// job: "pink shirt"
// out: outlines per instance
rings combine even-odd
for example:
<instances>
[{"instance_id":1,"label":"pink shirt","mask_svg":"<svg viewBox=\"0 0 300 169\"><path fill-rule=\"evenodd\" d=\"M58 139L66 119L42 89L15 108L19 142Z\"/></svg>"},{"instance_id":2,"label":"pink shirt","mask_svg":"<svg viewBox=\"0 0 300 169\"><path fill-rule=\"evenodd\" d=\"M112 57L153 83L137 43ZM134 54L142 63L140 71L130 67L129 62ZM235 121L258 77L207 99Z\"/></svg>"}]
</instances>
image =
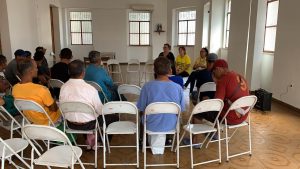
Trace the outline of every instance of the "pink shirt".
<instances>
[{"instance_id":1,"label":"pink shirt","mask_svg":"<svg viewBox=\"0 0 300 169\"><path fill-rule=\"evenodd\" d=\"M62 87L60 91L60 94L59 99L60 103L70 101L77 101L89 104L93 107L99 116L102 112L102 106L103 106L99 97L98 92L95 88L88 84L82 79L69 79ZM69 121L71 122L84 123L95 120L95 118L93 115L77 112L68 113L64 114L65 118Z\"/></svg>"}]
</instances>

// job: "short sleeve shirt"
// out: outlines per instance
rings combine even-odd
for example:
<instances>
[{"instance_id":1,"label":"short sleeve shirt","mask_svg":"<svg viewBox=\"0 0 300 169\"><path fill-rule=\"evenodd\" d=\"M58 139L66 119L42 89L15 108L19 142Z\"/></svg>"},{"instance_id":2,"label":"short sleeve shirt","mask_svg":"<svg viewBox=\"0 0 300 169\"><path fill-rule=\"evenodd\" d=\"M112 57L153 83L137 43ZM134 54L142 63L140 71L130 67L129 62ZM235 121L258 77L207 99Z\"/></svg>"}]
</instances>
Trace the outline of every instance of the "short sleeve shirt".
<instances>
[{"instance_id":1,"label":"short sleeve shirt","mask_svg":"<svg viewBox=\"0 0 300 169\"><path fill-rule=\"evenodd\" d=\"M189 56L188 55L184 55L182 58L179 54L176 58L176 63L177 67L181 70L184 70L186 66L191 64L191 61ZM186 70L190 75L191 71L191 66L189 66L190 67Z\"/></svg>"}]
</instances>

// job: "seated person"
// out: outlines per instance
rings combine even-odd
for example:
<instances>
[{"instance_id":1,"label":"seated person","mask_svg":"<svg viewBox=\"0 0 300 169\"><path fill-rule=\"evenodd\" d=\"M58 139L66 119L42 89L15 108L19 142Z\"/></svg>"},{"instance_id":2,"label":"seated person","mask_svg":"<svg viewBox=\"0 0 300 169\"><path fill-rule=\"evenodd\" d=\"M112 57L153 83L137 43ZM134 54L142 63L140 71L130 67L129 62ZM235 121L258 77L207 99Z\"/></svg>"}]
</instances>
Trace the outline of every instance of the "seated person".
<instances>
[{"instance_id":1,"label":"seated person","mask_svg":"<svg viewBox=\"0 0 300 169\"><path fill-rule=\"evenodd\" d=\"M196 72L191 74L187 82L189 81L190 77L194 76L196 77L192 77L197 81L196 88L197 86L197 91L195 91L191 90L192 88L193 90L195 81L191 83L191 85L190 91L192 96L193 101L198 99L198 92L200 87L205 83L209 82L213 82L212 73L212 71L211 73L215 61L216 61L218 56L216 54L212 53L210 53L207 58L207 68L202 70L200 70ZM195 95L196 97L196 98L194 97ZM199 99L202 100L202 98ZM213 99L213 96L212 97Z\"/></svg>"},{"instance_id":2,"label":"seated person","mask_svg":"<svg viewBox=\"0 0 300 169\"><path fill-rule=\"evenodd\" d=\"M19 75L20 73L21 82L13 86L12 93L13 97L16 99L23 99L30 100L34 101L43 107L48 114L51 119L54 123L58 122L61 116L55 101L52 97L49 90L45 87L41 85L32 83L32 79L37 76L37 66L35 61L34 60L30 60L26 59L28 60L23 60L19 62L17 67L18 69ZM33 122L34 124L47 125L49 124L49 120L45 114L40 113L33 111L24 111L25 116L27 117L29 121Z\"/></svg>"},{"instance_id":3,"label":"seated person","mask_svg":"<svg viewBox=\"0 0 300 169\"><path fill-rule=\"evenodd\" d=\"M108 100L109 101L114 101L118 100L117 86L114 85L113 82L112 78L108 75L107 71L102 67L101 66L101 59L100 52L96 51L91 51L89 54L89 58L90 62L89 66L86 68L86 72L85 75L84 80L96 82L102 89ZM101 99L102 103L104 101L104 97L101 92L99 95Z\"/></svg>"},{"instance_id":4,"label":"seated person","mask_svg":"<svg viewBox=\"0 0 300 169\"><path fill-rule=\"evenodd\" d=\"M247 96L249 95L249 91L247 83L244 77L238 74L233 71L229 71L227 62L224 60L220 59L215 61L213 68L213 76L215 77L216 81L217 88L216 89L215 97L224 101L224 106L219 118L221 120L223 119L225 114L232 103L238 99L242 97ZM234 110L229 112L227 116L226 115L227 123L230 125L234 125L239 124L246 120L249 112L242 114ZM218 113L202 113L200 114L199 114L198 118L202 119L203 118L211 122L216 118L217 114Z\"/></svg>"},{"instance_id":5,"label":"seated person","mask_svg":"<svg viewBox=\"0 0 300 169\"><path fill-rule=\"evenodd\" d=\"M181 46L180 48L179 46L179 54L176 58L176 74L183 77L188 77L191 72L191 66L190 68L191 64L190 57L186 54L186 50L185 47Z\"/></svg>"},{"instance_id":6,"label":"seated person","mask_svg":"<svg viewBox=\"0 0 300 169\"><path fill-rule=\"evenodd\" d=\"M26 59L26 53L21 49L19 49L15 51L14 56L15 54L15 59L11 60L7 66L4 73L5 77L9 82L12 86L18 83L19 81L16 75L18 74L17 67L17 63L25 59Z\"/></svg>"},{"instance_id":7,"label":"seated person","mask_svg":"<svg viewBox=\"0 0 300 169\"><path fill-rule=\"evenodd\" d=\"M169 80L168 75L172 74L171 63L167 58L163 57L158 57L154 62L154 71L157 76L155 80L148 82L143 86L137 105L139 111L144 112L147 106L152 103L157 102L174 102L181 106L181 111L185 111L185 105L184 101L183 90L180 86ZM177 121L177 115L171 114L156 114L154 115L150 115L147 117L147 121L146 125L148 130L158 132L162 132L169 131L175 129ZM151 135L151 142L155 139L156 135Z\"/></svg>"},{"instance_id":8,"label":"seated person","mask_svg":"<svg viewBox=\"0 0 300 169\"><path fill-rule=\"evenodd\" d=\"M169 81L170 80L179 85L183 88L184 85L183 84L184 82L182 77L180 76L174 75L170 75L169 77Z\"/></svg>"},{"instance_id":9,"label":"seated person","mask_svg":"<svg viewBox=\"0 0 300 169\"><path fill-rule=\"evenodd\" d=\"M193 68L193 70L198 70L205 69L207 66L206 60L209 53L207 48L202 48L200 51L200 56L197 58L196 58Z\"/></svg>"},{"instance_id":10,"label":"seated person","mask_svg":"<svg viewBox=\"0 0 300 169\"><path fill-rule=\"evenodd\" d=\"M0 97L4 96L6 92L10 87L10 86L9 82L5 79L4 74L4 70L7 64L7 60L5 56L1 55L0 56Z\"/></svg>"},{"instance_id":11,"label":"seated person","mask_svg":"<svg viewBox=\"0 0 300 169\"><path fill-rule=\"evenodd\" d=\"M39 46L37 47L35 52L38 52L39 51L43 53L43 57L41 63L41 64L43 67L47 67L48 69L49 66L47 60L45 56L46 52L47 49L41 46Z\"/></svg>"},{"instance_id":12,"label":"seated person","mask_svg":"<svg viewBox=\"0 0 300 169\"><path fill-rule=\"evenodd\" d=\"M75 60L70 62L68 66L69 70L70 78L62 87L60 92L60 96L59 98L60 102L75 101L83 102L93 106L93 107L98 115L98 121L100 125L103 125L103 120L101 115L102 113L102 104L96 89L84 81L83 78L85 74L84 66L84 62L79 60ZM91 130L95 128L96 120L94 115L83 114L79 112L75 112L73 113L69 113L65 114L65 118L69 127L76 130ZM88 149L92 148L95 143L95 135L90 133L87 137L86 142L90 147ZM105 115L106 124L108 125L113 122L119 120L117 115Z\"/></svg>"},{"instance_id":13,"label":"seated person","mask_svg":"<svg viewBox=\"0 0 300 169\"><path fill-rule=\"evenodd\" d=\"M167 57L171 63L172 73L172 75L176 75L175 60L174 54L171 52L171 45L167 43L165 43L163 47L163 53L162 51L159 55L159 57L164 56L162 57Z\"/></svg>"},{"instance_id":14,"label":"seated person","mask_svg":"<svg viewBox=\"0 0 300 169\"><path fill-rule=\"evenodd\" d=\"M36 51L34 55L34 59L37 65L38 69L38 75L37 79L34 79L34 82L40 84L44 85L45 86L49 85L48 84L49 79L51 79L50 74L49 68L42 64L42 63L44 59L44 55L42 51Z\"/></svg>"},{"instance_id":15,"label":"seated person","mask_svg":"<svg viewBox=\"0 0 300 169\"><path fill-rule=\"evenodd\" d=\"M60 57L60 62L57 63L53 65L53 66L51 69L51 77L52 79L56 79L60 80L65 83L65 82L69 80L70 76L68 70L68 65L73 57L72 52L69 48L65 48L61 50L59 55ZM58 98L59 98L60 89L55 88L55 89L52 90L55 97Z\"/></svg>"}]
</instances>

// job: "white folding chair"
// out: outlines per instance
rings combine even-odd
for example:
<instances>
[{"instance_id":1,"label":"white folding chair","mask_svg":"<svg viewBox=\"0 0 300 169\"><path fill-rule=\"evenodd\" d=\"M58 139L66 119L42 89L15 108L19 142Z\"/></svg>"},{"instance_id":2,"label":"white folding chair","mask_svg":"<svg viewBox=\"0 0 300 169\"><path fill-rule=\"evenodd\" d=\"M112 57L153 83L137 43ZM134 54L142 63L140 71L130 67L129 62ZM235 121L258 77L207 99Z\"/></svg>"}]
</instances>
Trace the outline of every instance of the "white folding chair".
<instances>
[{"instance_id":1,"label":"white folding chair","mask_svg":"<svg viewBox=\"0 0 300 169\"><path fill-rule=\"evenodd\" d=\"M223 118L220 122L221 126L221 130L225 128L225 139L224 137L226 144L226 161L229 161L229 157L230 158L238 156L245 154L249 154L251 157L252 153L251 136L251 122L250 113L256 103L257 99L257 97L253 95L249 95L251 96L245 96L240 98L233 102L227 111ZM246 127L244 126L248 126L248 132L249 150L243 152L230 155L229 154L229 141L240 127ZM244 111L241 113L248 113L248 117L246 121L242 122L241 124L233 125L228 125L226 117L230 111L237 111L235 112ZM234 130L230 136L228 138L228 133L230 129L234 129Z\"/></svg>"},{"instance_id":2,"label":"white folding chair","mask_svg":"<svg viewBox=\"0 0 300 169\"><path fill-rule=\"evenodd\" d=\"M21 82L21 78L17 75L15 75L18 81Z\"/></svg>"},{"instance_id":3,"label":"white folding chair","mask_svg":"<svg viewBox=\"0 0 300 169\"><path fill-rule=\"evenodd\" d=\"M121 95L132 94L130 95L140 96L141 90L141 88L139 86L127 84L121 84L123 85L119 85L117 91L118 89L119 98L122 102L122 98ZM136 100L134 99L127 98L130 99L132 103L136 105Z\"/></svg>"},{"instance_id":4,"label":"white folding chair","mask_svg":"<svg viewBox=\"0 0 300 169\"><path fill-rule=\"evenodd\" d=\"M151 58L151 60L148 60L145 64L144 70L142 76L141 80L142 79L144 78L144 80L145 84L148 80L150 80L154 79L154 62Z\"/></svg>"},{"instance_id":5,"label":"white folding chair","mask_svg":"<svg viewBox=\"0 0 300 169\"><path fill-rule=\"evenodd\" d=\"M186 132L188 132L189 133L190 145L185 146L181 146L181 147L185 147L189 146L190 148L191 169L195 166L209 163L213 162L218 161L221 163L221 142L219 138L218 143L218 157L217 159L196 163L194 162L193 147L195 145L200 145L201 149L205 142L210 136L213 137L217 132L220 139L220 130L218 118L223 108L224 104L222 100L218 99L210 99L202 101L195 106L190 116L187 124L183 127L184 131L183 135L181 136L180 141L181 142ZM210 112L211 111L215 111L219 112L215 119L213 124L211 125L203 123L204 124L193 124L192 121L193 116L197 114L206 112ZM204 142L192 144L192 136L199 134L206 134L206 138L202 141ZM211 141L211 139L208 140Z\"/></svg>"},{"instance_id":6,"label":"white folding chair","mask_svg":"<svg viewBox=\"0 0 300 169\"><path fill-rule=\"evenodd\" d=\"M179 167L179 139L180 125L179 116L180 118L181 109L179 105L175 103L171 102L154 102L156 103L152 103L147 106L144 115L144 123L143 142L144 162L144 168L151 166L177 166L178 169ZM147 133L148 135L163 134L170 134L174 135L173 138L173 142L171 146L163 146L166 147L171 147L171 151L173 151L174 144L175 140L175 135L176 137L176 163L166 164L147 164L147 160L146 155L147 154L146 150L147 148L151 148L151 146L146 146L146 137ZM154 115L156 114L173 114L177 115L177 119L176 128L173 130L165 132L156 132L148 130L147 130L146 126L147 120L147 115Z\"/></svg>"},{"instance_id":7,"label":"white folding chair","mask_svg":"<svg viewBox=\"0 0 300 169\"><path fill-rule=\"evenodd\" d=\"M19 130L22 126L18 120L14 117L2 106L0 106L0 115L2 120L1 121L1 126L7 130L10 131L10 138L13 138L14 131L16 131L21 135L22 135L20 131ZM5 124L6 123L8 124Z\"/></svg>"},{"instance_id":8,"label":"white folding chair","mask_svg":"<svg viewBox=\"0 0 300 169\"><path fill-rule=\"evenodd\" d=\"M122 84L123 82L123 78L121 68L119 63L120 62L115 59L109 59L107 62L108 69L111 76L112 78L115 73L118 77L118 80L114 82L117 83Z\"/></svg>"},{"instance_id":9,"label":"white folding chair","mask_svg":"<svg viewBox=\"0 0 300 169\"><path fill-rule=\"evenodd\" d=\"M137 85L140 86L140 80L141 82L140 75L140 61L137 59L131 59L128 61L127 70L126 79L126 83L131 84L130 81L130 75L132 74L136 74L138 76L138 80ZM132 76L135 77L136 79L136 76Z\"/></svg>"},{"instance_id":10,"label":"white folding chair","mask_svg":"<svg viewBox=\"0 0 300 169\"><path fill-rule=\"evenodd\" d=\"M59 123L54 123L46 111L42 106L35 102L31 100L19 99L15 99L14 104L16 108L20 113L29 125L31 123L26 116L23 111L35 111L35 112L44 114L48 119L48 125L55 127L59 125Z\"/></svg>"},{"instance_id":11,"label":"white folding chair","mask_svg":"<svg viewBox=\"0 0 300 169\"><path fill-rule=\"evenodd\" d=\"M108 101L107 97L103 91L100 85L99 86L96 82L90 81L86 81L86 83L87 83L94 87L98 92L102 93L102 94L104 97L104 103L103 104L107 103Z\"/></svg>"},{"instance_id":12,"label":"white folding chair","mask_svg":"<svg viewBox=\"0 0 300 169\"><path fill-rule=\"evenodd\" d=\"M64 83L65 82L60 81L62 80L56 79L50 79L48 83L49 83L49 87L54 88L61 88Z\"/></svg>"},{"instance_id":13,"label":"white folding chair","mask_svg":"<svg viewBox=\"0 0 300 169\"><path fill-rule=\"evenodd\" d=\"M25 140L21 138L13 138L5 140L3 140L0 136L0 151L1 165L1 169L4 169L5 164L5 160L7 159L17 168L24 168L15 164L11 158L12 156L16 156L27 168L30 168L30 165L26 162L24 160L18 153L22 152L28 145L29 144L28 141Z\"/></svg>"},{"instance_id":14,"label":"white folding chair","mask_svg":"<svg viewBox=\"0 0 300 169\"><path fill-rule=\"evenodd\" d=\"M74 165L77 161L83 169L85 168L82 163L80 159L82 152L81 147L73 146L68 138L65 133L54 127L41 125L34 125L30 124L23 127L22 131L27 139L29 140L29 144L32 146L31 155L31 169L35 165L47 166L49 169L49 166L59 167L66 168L70 168L74 169ZM50 149L43 153L40 152L30 140L49 140L63 143L63 145L56 146ZM39 158L35 158L35 154L37 154Z\"/></svg>"},{"instance_id":15,"label":"white folding chair","mask_svg":"<svg viewBox=\"0 0 300 169\"><path fill-rule=\"evenodd\" d=\"M132 146L129 145L125 146L111 146L113 145L108 146L108 148L121 147L123 148L128 147L135 147L136 149L136 163L129 163L125 164L121 163L107 163L106 160L106 146L103 146L103 164L105 169L107 165L108 166L117 166L132 165L136 165L138 169L139 167L139 137L138 122L139 124L138 117L138 111L137 107L133 104L129 102L119 101L112 101L114 102L109 102L104 105L102 110L103 124L103 129L104 137L107 137L107 135L118 135L122 134L124 135L135 134L136 136L136 145ZM134 115L136 120L135 122L127 121L120 121L114 122L110 124L106 127L106 124L104 115L115 114L115 113L124 114ZM106 141L104 138L104 142Z\"/></svg>"},{"instance_id":16,"label":"white folding chair","mask_svg":"<svg viewBox=\"0 0 300 169\"><path fill-rule=\"evenodd\" d=\"M201 92L208 92L212 91L212 92L216 91L216 83L214 82L208 82L203 84L202 84L199 89L197 99L197 103L201 102L200 101L200 96Z\"/></svg>"},{"instance_id":17,"label":"white folding chair","mask_svg":"<svg viewBox=\"0 0 300 169\"><path fill-rule=\"evenodd\" d=\"M101 131L100 126L98 122L98 117L99 115L95 112L94 108L90 105L82 102L75 102L77 101L71 102L72 101L68 102L64 102L60 103L59 107L62 114L64 116L69 113L74 113L79 114L79 113L83 115L85 114L94 116L96 121L95 128L91 130L75 130L68 127L65 117L64 120L64 130L66 133L77 134L95 134L95 154L94 163L83 163L89 165L94 165L96 169L97 167L97 156L98 148L96 147L101 147L97 145L98 131L99 133L103 143L103 136ZM79 145L75 144L78 146L88 146L86 145Z\"/></svg>"}]
</instances>

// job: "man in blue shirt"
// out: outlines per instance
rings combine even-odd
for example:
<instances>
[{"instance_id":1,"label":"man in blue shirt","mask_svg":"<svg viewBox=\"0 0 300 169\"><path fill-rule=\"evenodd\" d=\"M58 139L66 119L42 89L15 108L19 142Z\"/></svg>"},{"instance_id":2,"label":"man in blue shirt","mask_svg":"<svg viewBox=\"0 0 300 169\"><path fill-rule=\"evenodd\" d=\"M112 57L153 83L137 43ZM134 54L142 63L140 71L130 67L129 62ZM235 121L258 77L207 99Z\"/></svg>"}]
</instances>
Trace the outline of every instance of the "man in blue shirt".
<instances>
[{"instance_id":1,"label":"man in blue shirt","mask_svg":"<svg viewBox=\"0 0 300 169\"><path fill-rule=\"evenodd\" d=\"M156 79L145 84L142 89L137 105L138 109L142 112L144 112L147 106L152 103L157 102L172 102L176 103L181 106L181 111L185 111L185 105L184 101L183 90L181 86L173 82L169 79L168 75L171 75L172 71L170 62L167 58L163 57L158 57L154 62L154 70L156 75L157 75ZM155 114L153 115L148 115L146 124L147 130L158 132L163 132L173 130L175 129L177 121L177 115L173 114Z\"/></svg>"},{"instance_id":2,"label":"man in blue shirt","mask_svg":"<svg viewBox=\"0 0 300 169\"><path fill-rule=\"evenodd\" d=\"M87 67L85 75L84 80L96 82L102 89L108 100L108 101L112 101L118 99L115 97L119 96L116 94L116 87L114 86L112 78L110 77L105 69L101 67L101 59L100 52L96 51L91 51L89 54L90 65ZM103 104L104 98L105 97L101 94L103 93L99 93L100 98Z\"/></svg>"}]
</instances>

